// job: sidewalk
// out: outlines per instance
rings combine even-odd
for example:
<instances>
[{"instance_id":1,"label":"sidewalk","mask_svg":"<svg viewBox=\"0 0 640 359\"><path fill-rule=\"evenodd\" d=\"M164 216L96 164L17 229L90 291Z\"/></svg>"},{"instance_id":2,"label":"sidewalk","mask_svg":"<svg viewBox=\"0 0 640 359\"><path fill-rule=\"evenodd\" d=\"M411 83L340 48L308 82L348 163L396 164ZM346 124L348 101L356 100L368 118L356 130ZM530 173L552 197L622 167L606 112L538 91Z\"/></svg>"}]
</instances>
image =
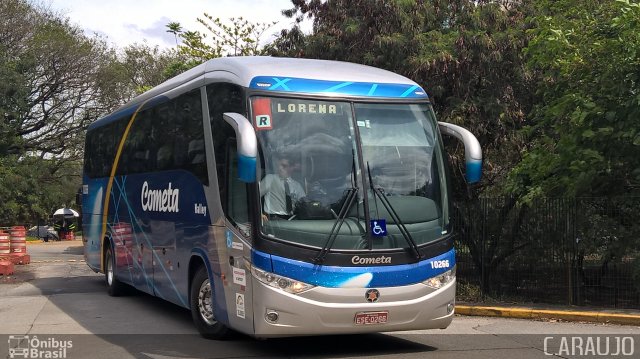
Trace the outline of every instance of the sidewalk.
<instances>
[{"instance_id":1,"label":"sidewalk","mask_svg":"<svg viewBox=\"0 0 640 359\"><path fill-rule=\"evenodd\" d=\"M529 305L493 304L458 302L455 311L458 315L477 316L502 317L508 318L531 319L556 319L569 321L603 323L640 326L640 310L624 309L616 309L569 306L556 306L550 305L546 306L534 304Z\"/></svg>"}]
</instances>

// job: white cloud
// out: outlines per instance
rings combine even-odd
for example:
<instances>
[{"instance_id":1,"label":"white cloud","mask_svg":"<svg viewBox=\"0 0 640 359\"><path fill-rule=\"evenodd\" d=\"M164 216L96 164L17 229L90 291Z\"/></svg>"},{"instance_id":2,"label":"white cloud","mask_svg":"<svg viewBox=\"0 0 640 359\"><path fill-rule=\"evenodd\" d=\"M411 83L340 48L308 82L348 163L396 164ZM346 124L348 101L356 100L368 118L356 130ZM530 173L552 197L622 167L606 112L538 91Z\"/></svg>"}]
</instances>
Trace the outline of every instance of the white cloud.
<instances>
[{"instance_id":1,"label":"white cloud","mask_svg":"<svg viewBox=\"0 0 640 359\"><path fill-rule=\"evenodd\" d=\"M203 17L205 12L214 17L226 20L232 17L243 17L253 22L265 22L278 21L278 24L268 31L268 35L276 33L281 29L290 27L293 21L281 15L281 11L293 7L290 0L135 0L48 0L47 4L54 10L60 11L63 15L69 17L72 23L76 24L82 28L89 34L97 33L106 36L108 41L119 47L123 47L136 42L140 43L145 41L151 45L158 45L163 48L175 46L175 41L173 35L166 32L166 25L170 22L179 22L184 29L206 32L205 28L195 20L199 17Z\"/></svg>"}]
</instances>

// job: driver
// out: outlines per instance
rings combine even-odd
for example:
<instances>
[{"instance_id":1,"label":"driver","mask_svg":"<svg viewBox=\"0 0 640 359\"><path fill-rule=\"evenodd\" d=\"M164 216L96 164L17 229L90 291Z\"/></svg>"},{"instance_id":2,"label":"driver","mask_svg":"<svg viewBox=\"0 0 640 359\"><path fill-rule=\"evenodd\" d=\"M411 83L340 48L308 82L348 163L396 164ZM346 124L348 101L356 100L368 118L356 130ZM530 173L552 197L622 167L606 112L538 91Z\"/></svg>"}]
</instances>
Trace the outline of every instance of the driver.
<instances>
[{"instance_id":1,"label":"driver","mask_svg":"<svg viewBox=\"0 0 640 359\"><path fill-rule=\"evenodd\" d=\"M297 201L306 195L304 190L300 183L291 178L292 173L300 167L298 162L294 162L292 158L283 154L277 161L277 174L268 174L260 181L260 194L264 199L264 210L263 219L271 219L280 218L287 219L291 217Z\"/></svg>"}]
</instances>

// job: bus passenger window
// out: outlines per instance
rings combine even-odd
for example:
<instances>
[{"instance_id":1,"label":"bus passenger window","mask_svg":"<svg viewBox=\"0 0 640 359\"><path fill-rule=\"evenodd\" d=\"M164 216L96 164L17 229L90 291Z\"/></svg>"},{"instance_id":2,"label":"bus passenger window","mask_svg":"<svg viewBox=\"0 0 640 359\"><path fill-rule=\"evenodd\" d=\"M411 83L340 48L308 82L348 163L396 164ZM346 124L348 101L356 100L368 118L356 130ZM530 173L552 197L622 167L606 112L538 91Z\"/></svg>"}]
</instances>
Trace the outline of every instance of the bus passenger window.
<instances>
[{"instance_id":1,"label":"bus passenger window","mask_svg":"<svg viewBox=\"0 0 640 359\"><path fill-rule=\"evenodd\" d=\"M174 144L173 151L173 161L176 169L180 168L189 171L199 179L205 185L209 184L206 161L204 142L202 107L200 93L200 89L189 92L175 100L175 106L173 110L175 114L174 132L171 135Z\"/></svg>"},{"instance_id":2,"label":"bus passenger window","mask_svg":"<svg viewBox=\"0 0 640 359\"><path fill-rule=\"evenodd\" d=\"M173 151L172 147L169 143L168 145L162 146L158 151L156 157L156 168L159 170L165 170L170 169L173 163Z\"/></svg>"}]
</instances>

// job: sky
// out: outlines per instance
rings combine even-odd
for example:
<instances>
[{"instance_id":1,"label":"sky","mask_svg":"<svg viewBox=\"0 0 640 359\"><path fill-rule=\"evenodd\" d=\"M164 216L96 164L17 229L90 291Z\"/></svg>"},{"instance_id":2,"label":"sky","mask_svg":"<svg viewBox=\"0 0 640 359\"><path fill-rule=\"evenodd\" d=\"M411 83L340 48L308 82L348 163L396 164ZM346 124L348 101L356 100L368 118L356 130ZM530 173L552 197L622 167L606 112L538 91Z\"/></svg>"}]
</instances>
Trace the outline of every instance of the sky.
<instances>
[{"instance_id":1,"label":"sky","mask_svg":"<svg viewBox=\"0 0 640 359\"><path fill-rule=\"evenodd\" d=\"M202 18L205 12L214 17L218 17L222 20L227 20L232 17L242 17L252 22L264 22L279 21L276 25L267 31L262 40L267 41L281 29L291 27L293 20L284 17L280 11L293 7L290 0L46 0L38 2L67 17L89 35L96 33L106 37L107 41L117 47L121 48L133 43L142 43L146 41L149 45L167 48L175 46L174 35L167 32L166 25L170 22L179 22L184 30L208 32L196 19Z\"/></svg>"}]
</instances>

